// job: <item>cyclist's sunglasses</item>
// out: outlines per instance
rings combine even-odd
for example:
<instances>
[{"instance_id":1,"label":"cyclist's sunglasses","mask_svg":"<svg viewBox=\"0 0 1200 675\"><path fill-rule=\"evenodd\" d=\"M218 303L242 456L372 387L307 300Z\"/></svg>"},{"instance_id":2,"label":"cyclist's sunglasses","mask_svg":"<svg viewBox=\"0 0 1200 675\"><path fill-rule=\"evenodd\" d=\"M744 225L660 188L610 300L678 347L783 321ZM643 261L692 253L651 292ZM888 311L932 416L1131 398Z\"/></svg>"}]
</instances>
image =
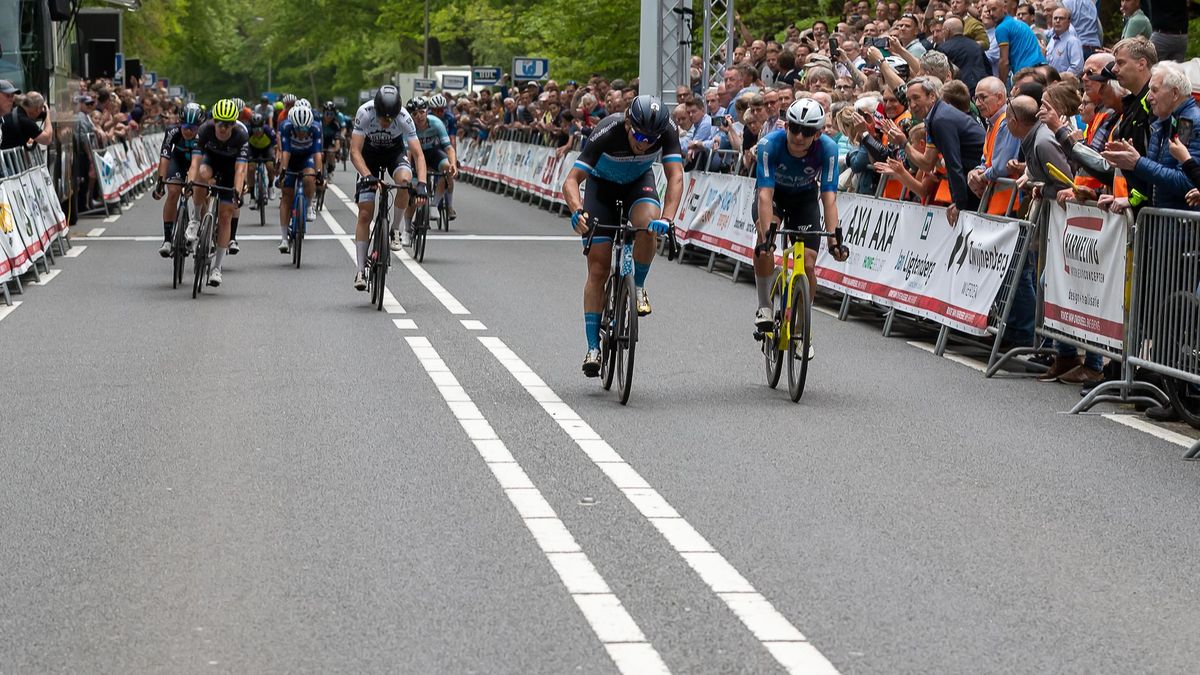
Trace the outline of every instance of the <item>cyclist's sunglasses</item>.
<instances>
[{"instance_id":1,"label":"cyclist's sunglasses","mask_svg":"<svg viewBox=\"0 0 1200 675\"><path fill-rule=\"evenodd\" d=\"M636 130L632 130L633 136L636 141L643 144L651 144L657 141L659 137L657 136L651 136L644 134Z\"/></svg>"},{"instance_id":2,"label":"cyclist's sunglasses","mask_svg":"<svg viewBox=\"0 0 1200 675\"><path fill-rule=\"evenodd\" d=\"M789 122L787 128L790 133L800 135L806 138L810 138L824 131L820 128L804 126L796 123Z\"/></svg>"},{"instance_id":3,"label":"cyclist's sunglasses","mask_svg":"<svg viewBox=\"0 0 1200 675\"><path fill-rule=\"evenodd\" d=\"M194 124L181 124L181 129L188 131L194 131L199 127Z\"/></svg>"},{"instance_id":4,"label":"cyclist's sunglasses","mask_svg":"<svg viewBox=\"0 0 1200 675\"><path fill-rule=\"evenodd\" d=\"M216 121L216 126L223 128L229 128L233 127L236 122L232 121Z\"/></svg>"}]
</instances>

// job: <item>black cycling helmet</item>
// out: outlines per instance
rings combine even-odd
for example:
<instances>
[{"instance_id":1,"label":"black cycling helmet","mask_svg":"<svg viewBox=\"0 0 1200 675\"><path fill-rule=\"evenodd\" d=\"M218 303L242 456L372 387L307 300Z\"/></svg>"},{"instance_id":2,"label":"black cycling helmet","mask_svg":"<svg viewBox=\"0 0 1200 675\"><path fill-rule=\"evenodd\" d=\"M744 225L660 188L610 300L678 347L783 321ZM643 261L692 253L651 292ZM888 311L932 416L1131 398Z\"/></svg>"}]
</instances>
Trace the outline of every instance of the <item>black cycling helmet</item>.
<instances>
[{"instance_id":1,"label":"black cycling helmet","mask_svg":"<svg viewBox=\"0 0 1200 675\"><path fill-rule=\"evenodd\" d=\"M407 101L405 108L411 113L415 113L419 111L426 111L428 108L428 100L421 96L417 96Z\"/></svg>"},{"instance_id":2,"label":"black cycling helmet","mask_svg":"<svg viewBox=\"0 0 1200 675\"><path fill-rule=\"evenodd\" d=\"M384 85L378 89L374 99L374 107L377 116L394 118L400 114L402 107L401 97L397 88L392 85Z\"/></svg>"},{"instance_id":3,"label":"black cycling helmet","mask_svg":"<svg viewBox=\"0 0 1200 675\"><path fill-rule=\"evenodd\" d=\"M325 102L323 107L325 111L331 112L335 112L337 108L334 102L331 100Z\"/></svg>"},{"instance_id":4,"label":"black cycling helmet","mask_svg":"<svg viewBox=\"0 0 1200 675\"><path fill-rule=\"evenodd\" d=\"M656 97L647 94L637 96L632 102L626 114L626 118L630 121L634 131L652 139L657 139L671 126L671 117L665 106Z\"/></svg>"},{"instance_id":5,"label":"black cycling helmet","mask_svg":"<svg viewBox=\"0 0 1200 675\"><path fill-rule=\"evenodd\" d=\"M262 114L258 113L253 113L250 119L250 126L252 130L261 129L265 124L265 120Z\"/></svg>"}]
</instances>

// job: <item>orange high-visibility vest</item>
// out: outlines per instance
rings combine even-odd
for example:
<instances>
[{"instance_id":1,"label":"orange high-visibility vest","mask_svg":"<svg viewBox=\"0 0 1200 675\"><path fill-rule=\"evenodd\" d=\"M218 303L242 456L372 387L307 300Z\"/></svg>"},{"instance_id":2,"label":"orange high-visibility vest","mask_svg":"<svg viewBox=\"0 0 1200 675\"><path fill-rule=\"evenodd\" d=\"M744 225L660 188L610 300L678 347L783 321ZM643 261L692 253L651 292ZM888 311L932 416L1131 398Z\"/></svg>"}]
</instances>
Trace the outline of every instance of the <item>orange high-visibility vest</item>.
<instances>
[{"instance_id":1,"label":"orange high-visibility vest","mask_svg":"<svg viewBox=\"0 0 1200 675\"><path fill-rule=\"evenodd\" d=\"M989 126L985 139L984 154L985 164L989 169L992 165L992 160L994 152L994 147L999 128L1006 118L1007 111L1005 111ZM994 189L986 210L987 214L1000 215L1005 215L1012 192L1012 188L1000 190ZM1014 210L1019 204L1019 196L1013 203Z\"/></svg>"},{"instance_id":2,"label":"orange high-visibility vest","mask_svg":"<svg viewBox=\"0 0 1200 675\"><path fill-rule=\"evenodd\" d=\"M1090 188L1098 192L1104 188L1104 184L1096 178L1087 175L1081 172L1076 174L1074 182L1075 186ZM1088 126L1085 135L1085 143L1090 146L1096 133L1099 129L1103 122L1109 114L1108 112L1098 112Z\"/></svg>"}]
</instances>

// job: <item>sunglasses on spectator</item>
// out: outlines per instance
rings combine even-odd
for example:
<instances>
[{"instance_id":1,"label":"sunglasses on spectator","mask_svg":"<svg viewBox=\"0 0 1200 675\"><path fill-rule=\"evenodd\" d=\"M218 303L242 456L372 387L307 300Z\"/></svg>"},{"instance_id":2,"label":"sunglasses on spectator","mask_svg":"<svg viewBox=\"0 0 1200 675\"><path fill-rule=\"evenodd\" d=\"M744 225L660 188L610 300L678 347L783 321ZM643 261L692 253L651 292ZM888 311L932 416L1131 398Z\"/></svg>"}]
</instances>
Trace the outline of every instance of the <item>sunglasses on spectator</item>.
<instances>
[{"instance_id":1,"label":"sunglasses on spectator","mask_svg":"<svg viewBox=\"0 0 1200 675\"><path fill-rule=\"evenodd\" d=\"M797 123L789 122L787 126L789 133L800 135L806 138L810 138L822 132L822 129L817 127L809 127L798 124Z\"/></svg>"}]
</instances>

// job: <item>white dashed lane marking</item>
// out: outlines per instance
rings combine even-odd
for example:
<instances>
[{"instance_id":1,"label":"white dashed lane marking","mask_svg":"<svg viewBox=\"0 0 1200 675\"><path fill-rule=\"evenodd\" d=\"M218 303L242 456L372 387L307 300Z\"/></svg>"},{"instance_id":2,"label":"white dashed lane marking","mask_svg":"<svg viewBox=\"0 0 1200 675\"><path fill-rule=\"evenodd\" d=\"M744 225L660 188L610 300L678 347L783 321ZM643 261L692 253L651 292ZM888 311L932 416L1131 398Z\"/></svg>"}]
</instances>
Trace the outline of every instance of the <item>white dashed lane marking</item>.
<instances>
[{"instance_id":1,"label":"white dashed lane marking","mask_svg":"<svg viewBox=\"0 0 1200 675\"><path fill-rule=\"evenodd\" d=\"M670 673L661 657L581 548L573 536L510 452L426 337L407 337L406 341L512 504L528 530L620 672L632 675Z\"/></svg>"}]
</instances>

